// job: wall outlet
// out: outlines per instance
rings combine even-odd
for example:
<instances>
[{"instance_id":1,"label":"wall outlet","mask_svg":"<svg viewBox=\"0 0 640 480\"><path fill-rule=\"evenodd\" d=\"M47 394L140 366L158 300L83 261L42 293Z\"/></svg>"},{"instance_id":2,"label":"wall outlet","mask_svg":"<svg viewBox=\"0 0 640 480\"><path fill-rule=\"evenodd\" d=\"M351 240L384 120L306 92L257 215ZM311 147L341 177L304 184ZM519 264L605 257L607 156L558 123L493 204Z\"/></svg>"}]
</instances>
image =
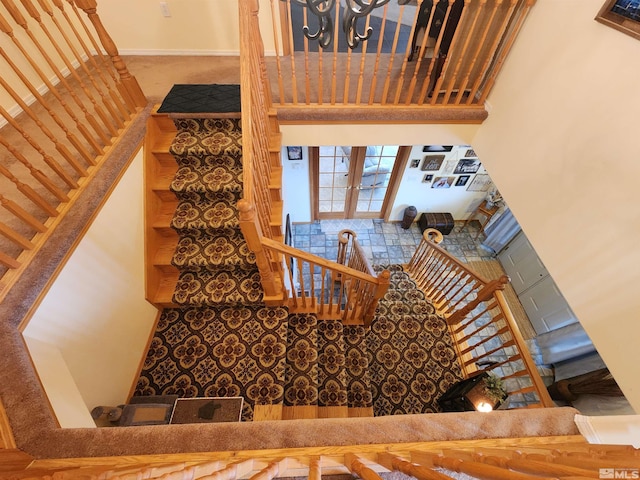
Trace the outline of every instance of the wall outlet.
<instances>
[{"instance_id":1,"label":"wall outlet","mask_svg":"<svg viewBox=\"0 0 640 480\"><path fill-rule=\"evenodd\" d=\"M160 8L163 16L166 17L171 17L171 14L168 3L166 2L160 2Z\"/></svg>"}]
</instances>

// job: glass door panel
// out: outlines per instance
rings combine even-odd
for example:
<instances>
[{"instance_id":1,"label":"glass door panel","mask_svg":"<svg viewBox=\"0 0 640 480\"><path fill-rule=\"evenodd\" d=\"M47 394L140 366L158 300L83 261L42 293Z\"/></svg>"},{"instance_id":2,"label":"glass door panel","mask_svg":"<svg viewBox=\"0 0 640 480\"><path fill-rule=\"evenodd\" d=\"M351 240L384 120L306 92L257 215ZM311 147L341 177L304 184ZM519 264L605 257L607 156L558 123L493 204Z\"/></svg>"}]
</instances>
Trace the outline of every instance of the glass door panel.
<instances>
[{"instance_id":1,"label":"glass door panel","mask_svg":"<svg viewBox=\"0 0 640 480\"><path fill-rule=\"evenodd\" d=\"M382 210L389 183L398 152L400 146L367 146L365 152L364 163L362 173L358 187L358 196L355 211L356 215L360 213L380 213Z\"/></svg>"},{"instance_id":2,"label":"glass door panel","mask_svg":"<svg viewBox=\"0 0 640 480\"><path fill-rule=\"evenodd\" d=\"M345 160L343 147L335 146L321 146L319 150L318 187L318 206L320 214L325 214L340 213L345 211L348 188L348 175L349 163Z\"/></svg>"}]
</instances>

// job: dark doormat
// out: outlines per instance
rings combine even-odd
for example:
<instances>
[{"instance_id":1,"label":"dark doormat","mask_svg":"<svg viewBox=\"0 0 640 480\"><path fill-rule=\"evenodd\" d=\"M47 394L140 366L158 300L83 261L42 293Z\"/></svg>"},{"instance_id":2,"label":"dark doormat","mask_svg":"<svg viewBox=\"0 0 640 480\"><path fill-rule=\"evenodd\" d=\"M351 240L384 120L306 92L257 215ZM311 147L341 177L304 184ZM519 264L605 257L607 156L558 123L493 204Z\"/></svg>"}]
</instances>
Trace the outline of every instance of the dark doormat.
<instances>
[{"instance_id":1,"label":"dark doormat","mask_svg":"<svg viewBox=\"0 0 640 480\"><path fill-rule=\"evenodd\" d=\"M235 113L241 111L240 92L240 85L234 84L176 84L171 89L163 101L157 113Z\"/></svg>"},{"instance_id":2,"label":"dark doormat","mask_svg":"<svg viewBox=\"0 0 640 480\"><path fill-rule=\"evenodd\" d=\"M175 424L198 423L223 422L236 422L240 421L243 403L243 397L202 397L200 398L181 398L177 400L170 423Z\"/></svg>"}]
</instances>

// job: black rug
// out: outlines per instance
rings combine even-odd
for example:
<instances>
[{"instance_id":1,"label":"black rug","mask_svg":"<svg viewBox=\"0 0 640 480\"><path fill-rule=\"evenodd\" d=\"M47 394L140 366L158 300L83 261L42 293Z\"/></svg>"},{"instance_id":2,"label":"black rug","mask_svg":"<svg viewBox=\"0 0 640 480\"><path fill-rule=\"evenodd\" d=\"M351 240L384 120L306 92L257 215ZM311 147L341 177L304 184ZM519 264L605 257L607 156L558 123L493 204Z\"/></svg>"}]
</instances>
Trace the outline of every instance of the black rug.
<instances>
[{"instance_id":1,"label":"black rug","mask_svg":"<svg viewBox=\"0 0 640 480\"><path fill-rule=\"evenodd\" d=\"M241 112L240 90L240 86L236 84L212 84L208 85L200 84L176 84L171 89L158 110L159 113L233 113Z\"/></svg>"}]
</instances>

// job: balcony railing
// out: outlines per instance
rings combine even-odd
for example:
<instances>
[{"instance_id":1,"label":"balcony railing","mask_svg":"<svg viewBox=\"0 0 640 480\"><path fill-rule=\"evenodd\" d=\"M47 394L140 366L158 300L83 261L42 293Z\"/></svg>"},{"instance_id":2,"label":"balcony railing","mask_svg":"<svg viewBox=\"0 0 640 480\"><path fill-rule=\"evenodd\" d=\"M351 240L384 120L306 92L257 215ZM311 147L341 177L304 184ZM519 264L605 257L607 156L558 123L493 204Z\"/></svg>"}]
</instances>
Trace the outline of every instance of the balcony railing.
<instances>
[{"instance_id":1,"label":"balcony railing","mask_svg":"<svg viewBox=\"0 0 640 480\"><path fill-rule=\"evenodd\" d=\"M304 114L312 118L318 107L392 107L419 108L437 116L437 109L425 110L425 107L454 107L481 110L515 38L534 0L443 0L436 2L421 0L405 5L395 5L395 0L373 11L361 28L372 28L371 38L350 49L341 30L344 9L337 0L332 15L333 21L332 44L320 49L317 40L310 40L303 32L303 26L308 26L311 33L316 31L318 22L308 9L293 0L271 0L271 9L260 14L271 17L275 55L266 58L273 91L273 101L278 110L293 115L291 108L316 106L312 111L305 110Z\"/></svg>"}]
</instances>

